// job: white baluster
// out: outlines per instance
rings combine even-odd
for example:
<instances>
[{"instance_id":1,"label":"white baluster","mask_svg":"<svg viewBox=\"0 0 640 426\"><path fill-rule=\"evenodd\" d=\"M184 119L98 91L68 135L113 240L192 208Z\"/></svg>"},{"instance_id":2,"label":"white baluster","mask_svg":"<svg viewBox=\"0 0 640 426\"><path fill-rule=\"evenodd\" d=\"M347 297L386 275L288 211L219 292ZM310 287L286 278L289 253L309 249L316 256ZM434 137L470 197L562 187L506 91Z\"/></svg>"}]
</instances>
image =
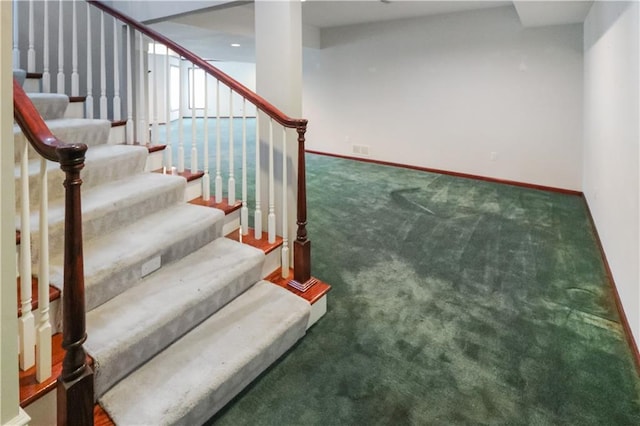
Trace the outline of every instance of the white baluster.
<instances>
[{"instance_id":1,"label":"white baluster","mask_svg":"<svg viewBox=\"0 0 640 426\"><path fill-rule=\"evenodd\" d=\"M196 142L196 96L195 98L196 90L196 68L194 63L192 67L191 90L191 95L192 105L191 111L192 121L191 130L192 128L191 141L191 173L197 173L198 171L197 166L198 160Z\"/></svg>"},{"instance_id":2,"label":"white baluster","mask_svg":"<svg viewBox=\"0 0 640 426\"><path fill-rule=\"evenodd\" d=\"M221 81L217 80L216 85L216 171L215 186L215 202L218 203L222 202L223 189L222 185L221 168L221 148L220 115L220 82Z\"/></svg>"},{"instance_id":3,"label":"white baluster","mask_svg":"<svg viewBox=\"0 0 640 426\"><path fill-rule=\"evenodd\" d=\"M100 107L99 115L100 119L107 119L108 115L108 106L106 92L106 49L105 45L106 41L105 34L104 13L102 10L100 13L100 88L101 94L99 103Z\"/></svg>"},{"instance_id":4,"label":"white baluster","mask_svg":"<svg viewBox=\"0 0 640 426\"><path fill-rule=\"evenodd\" d=\"M165 132L166 138L165 159L165 163L167 170L171 170L173 158L172 157L171 132L171 73L169 49L166 49L165 64L166 69L165 74L165 93L166 105Z\"/></svg>"},{"instance_id":5,"label":"white baluster","mask_svg":"<svg viewBox=\"0 0 640 426\"><path fill-rule=\"evenodd\" d=\"M185 169L184 164L184 139L183 116L183 106L184 102L183 89L183 67L184 69L182 58L179 58L179 82L180 80L179 89L179 104L178 131L179 135L178 156L178 166L177 170L179 173L183 173Z\"/></svg>"},{"instance_id":6,"label":"white baluster","mask_svg":"<svg viewBox=\"0 0 640 426\"><path fill-rule=\"evenodd\" d=\"M139 81L137 97L138 99L138 142L141 144L147 144L149 140L148 135L149 128L148 127L146 98L145 94L146 80L146 70L144 58L145 53L144 38L142 33L139 33Z\"/></svg>"},{"instance_id":7,"label":"white baluster","mask_svg":"<svg viewBox=\"0 0 640 426\"><path fill-rule=\"evenodd\" d=\"M262 239L262 223L261 200L261 169L260 146L259 114L259 110L256 110L256 140L255 149L256 153L255 162L255 202L256 204L254 218L254 238L258 240Z\"/></svg>"},{"instance_id":8,"label":"white baluster","mask_svg":"<svg viewBox=\"0 0 640 426\"><path fill-rule=\"evenodd\" d=\"M64 62L64 37L63 6L64 0L59 0L59 15L58 38L58 62L57 85L57 93L61 94L65 94L65 85Z\"/></svg>"},{"instance_id":9,"label":"white baluster","mask_svg":"<svg viewBox=\"0 0 640 426\"><path fill-rule=\"evenodd\" d=\"M281 215L282 219L282 234L283 244L281 250L281 268L282 278L286 278L289 274L290 260L288 238L288 215L287 196L288 184L287 155L287 144L286 127L283 127L282 140L282 211Z\"/></svg>"},{"instance_id":10,"label":"white baluster","mask_svg":"<svg viewBox=\"0 0 640 426\"><path fill-rule=\"evenodd\" d=\"M19 29L20 27L18 6L19 2L18 0L14 0L13 7L13 60L13 64L14 68L21 68L20 60L19 39Z\"/></svg>"},{"instance_id":11,"label":"white baluster","mask_svg":"<svg viewBox=\"0 0 640 426\"><path fill-rule=\"evenodd\" d=\"M153 45L153 63L152 82L149 94L152 98L153 111L152 134L152 145L159 145L158 134L158 109L157 104L158 100L157 96L158 86L157 74L158 75L157 61L156 44L154 40Z\"/></svg>"},{"instance_id":12,"label":"white baluster","mask_svg":"<svg viewBox=\"0 0 640 426\"><path fill-rule=\"evenodd\" d=\"M35 362L35 323L34 316L32 312L32 296L31 281L32 273L31 269L30 218L28 155L28 150L29 144L25 142L22 154L21 163L21 230L20 261L21 305L22 314L18 321L19 327L20 348L19 361L20 369L25 370L32 367Z\"/></svg>"},{"instance_id":13,"label":"white baluster","mask_svg":"<svg viewBox=\"0 0 640 426\"><path fill-rule=\"evenodd\" d=\"M72 63L71 86L71 96L79 96L79 84L78 61L78 45L77 24L76 1L77 0L73 0L72 5Z\"/></svg>"},{"instance_id":14,"label":"white baluster","mask_svg":"<svg viewBox=\"0 0 640 426\"><path fill-rule=\"evenodd\" d=\"M41 158L40 183L41 192L39 221L40 235L40 246L39 267L38 284L39 302L40 318L37 329L36 340L36 380L40 383L47 379L52 375L51 357L52 350L51 343L51 328L49 310L49 242L48 230L49 226L48 221L48 182L47 163L46 159Z\"/></svg>"},{"instance_id":15,"label":"white baluster","mask_svg":"<svg viewBox=\"0 0 640 426\"><path fill-rule=\"evenodd\" d=\"M203 187L202 191L203 193L203 201L210 201L210 187L209 164L209 149L208 126L208 81L209 77L206 72L204 75L204 91L205 95L204 102L204 112L203 123L204 129L203 152L204 160L203 158L204 175L202 179Z\"/></svg>"},{"instance_id":16,"label":"white baluster","mask_svg":"<svg viewBox=\"0 0 640 426\"><path fill-rule=\"evenodd\" d=\"M27 72L36 72L36 54L34 44L35 43L34 38L35 38L34 33L35 29L34 14L33 0L29 0L28 19L28 43L27 66ZM17 21L14 25L18 25Z\"/></svg>"},{"instance_id":17,"label":"white baluster","mask_svg":"<svg viewBox=\"0 0 640 426\"><path fill-rule=\"evenodd\" d=\"M50 93L51 89L51 79L49 65L49 57L50 53L49 46L49 25L48 0L44 2L44 12L43 35L43 64L42 85L42 89L44 93Z\"/></svg>"},{"instance_id":18,"label":"white baluster","mask_svg":"<svg viewBox=\"0 0 640 426\"><path fill-rule=\"evenodd\" d=\"M247 165L246 134L246 98L243 98L242 111L243 111L242 120L242 198L241 217L240 221L241 225L242 235L246 235L249 233L248 222L247 192Z\"/></svg>"},{"instance_id":19,"label":"white baluster","mask_svg":"<svg viewBox=\"0 0 640 426\"><path fill-rule=\"evenodd\" d=\"M86 109L86 118L93 119L94 117L94 99L92 95L92 85L93 81L92 72L93 71L92 56L93 47L92 42L91 17L91 8L87 3L87 48L86 52L87 56L87 71L86 69L87 76L86 80L87 92L85 103Z\"/></svg>"},{"instance_id":20,"label":"white baluster","mask_svg":"<svg viewBox=\"0 0 640 426\"><path fill-rule=\"evenodd\" d=\"M268 242L271 244L275 243L276 233L275 199L274 165L274 148L273 125L273 119L271 118L269 122L269 163L268 167L269 169L269 179L268 183L269 197L268 204L269 202L268 219Z\"/></svg>"},{"instance_id":21,"label":"white baluster","mask_svg":"<svg viewBox=\"0 0 640 426\"><path fill-rule=\"evenodd\" d=\"M127 144L134 144L134 128L133 105L133 81L132 64L133 60L132 51L132 40L131 36L132 32L132 27L127 26L126 30L127 34L127 55L126 53L127 67L126 75L127 83L127 112L126 135Z\"/></svg>"},{"instance_id":22,"label":"white baluster","mask_svg":"<svg viewBox=\"0 0 640 426\"><path fill-rule=\"evenodd\" d=\"M234 147L233 122L234 118L233 113L233 91L230 87L229 98L229 167L228 190L228 204L231 205L235 204L236 200L235 191L234 163Z\"/></svg>"},{"instance_id":23,"label":"white baluster","mask_svg":"<svg viewBox=\"0 0 640 426\"><path fill-rule=\"evenodd\" d=\"M120 82L119 50L119 37L118 39L119 28L118 21L113 18L113 53L114 73L113 82L114 86L113 109L113 121L120 121L122 117L121 111Z\"/></svg>"}]
</instances>

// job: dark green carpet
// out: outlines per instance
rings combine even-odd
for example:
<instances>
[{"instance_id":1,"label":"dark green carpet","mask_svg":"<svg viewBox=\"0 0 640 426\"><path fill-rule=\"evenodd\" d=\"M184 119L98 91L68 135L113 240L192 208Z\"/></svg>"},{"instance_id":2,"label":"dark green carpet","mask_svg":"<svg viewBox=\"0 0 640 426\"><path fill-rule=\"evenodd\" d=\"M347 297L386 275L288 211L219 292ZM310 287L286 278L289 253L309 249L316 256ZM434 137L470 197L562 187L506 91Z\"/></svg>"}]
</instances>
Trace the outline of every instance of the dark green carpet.
<instances>
[{"instance_id":1,"label":"dark green carpet","mask_svg":"<svg viewBox=\"0 0 640 426\"><path fill-rule=\"evenodd\" d=\"M332 284L328 313L298 345L215 419L215 424L593 424L640 425L640 410L638 380L618 320L599 255L581 198L311 155L308 159L310 237L313 243L314 274Z\"/></svg>"},{"instance_id":2,"label":"dark green carpet","mask_svg":"<svg viewBox=\"0 0 640 426\"><path fill-rule=\"evenodd\" d=\"M308 155L309 232L312 243L313 274L333 285L327 315L308 332L304 339L207 424L226 425L443 425L454 424L557 425L640 425L640 384L621 327L582 198L314 155Z\"/></svg>"}]
</instances>

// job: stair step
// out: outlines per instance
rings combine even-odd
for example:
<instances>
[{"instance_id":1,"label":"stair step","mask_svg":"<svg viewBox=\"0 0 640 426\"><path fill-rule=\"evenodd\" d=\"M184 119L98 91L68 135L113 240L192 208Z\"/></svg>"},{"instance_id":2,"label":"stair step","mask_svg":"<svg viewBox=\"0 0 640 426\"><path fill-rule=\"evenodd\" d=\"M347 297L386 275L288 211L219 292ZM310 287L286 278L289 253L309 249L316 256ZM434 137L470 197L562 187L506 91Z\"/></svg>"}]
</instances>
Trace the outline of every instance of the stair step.
<instances>
[{"instance_id":1,"label":"stair step","mask_svg":"<svg viewBox=\"0 0 640 426\"><path fill-rule=\"evenodd\" d=\"M44 120L58 119L63 118L69 104L69 97L63 94L49 93L29 93L28 95L34 105Z\"/></svg>"},{"instance_id":2,"label":"stair step","mask_svg":"<svg viewBox=\"0 0 640 426\"><path fill-rule=\"evenodd\" d=\"M106 234L155 212L182 202L185 184L185 180L178 177L166 176L150 173L142 173L101 185L82 193L83 237L85 241ZM63 249L64 215L64 199L60 198L49 202L49 244L51 253L60 253ZM32 240L32 256L35 263L39 257L39 246L38 242L39 226L38 212L32 212L31 218ZM20 229L18 217L15 224Z\"/></svg>"},{"instance_id":3,"label":"stair step","mask_svg":"<svg viewBox=\"0 0 640 426\"><path fill-rule=\"evenodd\" d=\"M223 238L219 238L195 252L155 272L133 287L87 314L88 338L85 347L97 363L95 386L97 397L105 393L111 386L165 347L243 292L258 280L264 256L260 251Z\"/></svg>"},{"instance_id":4,"label":"stair step","mask_svg":"<svg viewBox=\"0 0 640 426\"><path fill-rule=\"evenodd\" d=\"M136 284L142 277L156 268L168 264L189 254L207 244L221 235L223 216L221 211L204 209L184 204L179 204L171 208L164 209L128 226L91 240L87 240L84 245L85 301L88 310L102 304ZM63 266L61 254L51 258L51 283L59 288L63 285Z\"/></svg>"},{"instance_id":5,"label":"stair step","mask_svg":"<svg viewBox=\"0 0 640 426\"><path fill-rule=\"evenodd\" d=\"M304 335L310 312L310 305L305 301L266 281L260 281L248 290L116 385L100 399L100 403L117 424L201 424L218 411L262 372L280 357Z\"/></svg>"},{"instance_id":6,"label":"stair step","mask_svg":"<svg viewBox=\"0 0 640 426\"><path fill-rule=\"evenodd\" d=\"M31 281L32 303L32 310L38 309L39 303L39 296L38 281L37 277L32 277ZM50 285L49 288L49 301L51 302L60 298L61 293L59 289L54 286ZM17 282L18 296L17 294L18 310L18 316L20 317L22 314L20 299L21 295L21 279L22 278L18 277Z\"/></svg>"},{"instance_id":7,"label":"stair step","mask_svg":"<svg viewBox=\"0 0 640 426\"><path fill-rule=\"evenodd\" d=\"M84 192L103 183L124 178L142 172L148 155L147 150L137 147L125 145L98 145L87 150L85 161L85 166L82 171L82 188ZM48 183L48 200L60 199L64 197L64 174L58 163L47 161ZM38 207L40 202L40 160L36 159L29 162L29 180L31 207L32 211ZM16 209L20 209L21 196L20 185L20 165L16 165L14 172L16 184Z\"/></svg>"}]
</instances>

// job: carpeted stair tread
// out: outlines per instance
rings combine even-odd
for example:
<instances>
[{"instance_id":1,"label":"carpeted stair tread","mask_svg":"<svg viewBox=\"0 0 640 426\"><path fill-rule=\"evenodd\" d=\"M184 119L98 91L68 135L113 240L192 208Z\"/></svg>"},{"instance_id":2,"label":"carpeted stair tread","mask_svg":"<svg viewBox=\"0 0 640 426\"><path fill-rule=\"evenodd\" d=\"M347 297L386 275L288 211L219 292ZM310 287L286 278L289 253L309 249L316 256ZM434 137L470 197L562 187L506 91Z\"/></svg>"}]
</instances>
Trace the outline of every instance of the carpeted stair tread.
<instances>
[{"instance_id":1,"label":"carpeted stair tread","mask_svg":"<svg viewBox=\"0 0 640 426\"><path fill-rule=\"evenodd\" d=\"M191 425L202 424L304 336L310 310L310 304L286 290L265 281L260 281L208 319L120 382L100 398L100 402L116 424Z\"/></svg>"},{"instance_id":2,"label":"carpeted stair tread","mask_svg":"<svg viewBox=\"0 0 640 426\"><path fill-rule=\"evenodd\" d=\"M85 346L96 362L96 395L100 396L115 383L254 284L259 280L264 256L261 251L224 238L219 238L200 249L181 259L160 269L115 298L87 313L88 339Z\"/></svg>"},{"instance_id":3,"label":"carpeted stair tread","mask_svg":"<svg viewBox=\"0 0 640 426\"><path fill-rule=\"evenodd\" d=\"M75 118L62 118L45 121L51 131L57 138L66 143L83 143L89 146L94 146L108 143L111 126L111 122L107 120ZM26 140L18 125L14 125L15 158L15 162L19 161L22 153L22 149ZM29 149L29 157L36 159L41 158L33 149Z\"/></svg>"},{"instance_id":4,"label":"carpeted stair tread","mask_svg":"<svg viewBox=\"0 0 640 426\"><path fill-rule=\"evenodd\" d=\"M87 150L84 167L81 173L82 179L82 189L85 193L88 189L110 181L124 178L143 171L149 151L144 147L129 145L98 145ZM48 183L48 193L49 201L64 197L64 175L58 163L47 161ZM31 206L32 210L39 205L40 195L40 159L34 159L29 162L29 182ZM20 187L20 165L16 164L14 173L16 184L16 210L20 209L21 192Z\"/></svg>"},{"instance_id":5,"label":"carpeted stair tread","mask_svg":"<svg viewBox=\"0 0 640 426\"><path fill-rule=\"evenodd\" d=\"M161 265L166 265L189 254L221 236L225 216L220 210L199 208L186 204L179 204L152 214L127 226L91 240L86 240L84 247L85 301L87 311L109 300L138 283L143 275L143 265L154 260ZM62 252L51 258L51 283L61 289L63 280L63 266Z\"/></svg>"},{"instance_id":6,"label":"carpeted stair tread","mask_svg":"<svg viewBox=\"0 0 640 426\"><path fill-rule=\"evenodd\" d=\"M163 175L155 173L141 173L136 175L101 185L82 193L83 236L85 241L95 237L109 233L121 227L134 222L142 217L183 201L186 180L178 176ZM49 244L51 253L61 252L63 247L64 199L60 198L49 203ZM38 244L33 243L38 241L39 226L38 211L31 213L31 225L34 262L38 259ZM17 229L20 229L18 216L16 222Z\"/></svg>"},{"instance_id":7,"label":"carpeted stair tread","mask_svg":"<svg viewBox=\"0 0 640 426\"><path fill-rule=\"evenodd\" d=\"M63 118L69 103L69 97L63 94L51 93L29 93L28 96L44 120L50 120Z\"/></svg>"}]
</instances>

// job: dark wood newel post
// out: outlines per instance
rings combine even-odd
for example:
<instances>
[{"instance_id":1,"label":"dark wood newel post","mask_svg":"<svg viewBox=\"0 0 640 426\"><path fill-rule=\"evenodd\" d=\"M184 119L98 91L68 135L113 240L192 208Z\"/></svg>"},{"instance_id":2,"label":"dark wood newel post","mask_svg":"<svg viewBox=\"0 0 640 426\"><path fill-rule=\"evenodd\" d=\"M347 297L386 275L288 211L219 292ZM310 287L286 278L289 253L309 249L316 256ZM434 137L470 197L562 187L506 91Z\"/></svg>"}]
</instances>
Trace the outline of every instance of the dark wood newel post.
<instances>
[{"instance_id":1,"label":"dark wood newel post","mask_svg":"<svg viewBox=\"0 0 640 426\"><path fill-rule=\"evenodd\" d=\"M57 425L93 425L93 407L94 403L93 372L87 361L87 356L83 346L86 339L86 330L83 259L81 201L81 183L80 172L84 165L86 144L61 146L56 150L62 169L65 173L65 227L64 260L63 317L63 347L66 351L61 375L57 379Z\"/></svg>"},{"instance_id":2,"label":"dark wood newel post","mask_svg":"<svg viewBox=\"0 0 640 426\"><path fill-rule=\"evenodd\" d=\"M298 158L297 201L297 234L294 243L294 279L288 284L304 292L314 284L317 281L311 277L311 243L307 236L307 232L306 228L307 222L306 185L305 154L305 143L306 121L305 124L296 128L298 135Z\"/></svg>"}]
</instances>

